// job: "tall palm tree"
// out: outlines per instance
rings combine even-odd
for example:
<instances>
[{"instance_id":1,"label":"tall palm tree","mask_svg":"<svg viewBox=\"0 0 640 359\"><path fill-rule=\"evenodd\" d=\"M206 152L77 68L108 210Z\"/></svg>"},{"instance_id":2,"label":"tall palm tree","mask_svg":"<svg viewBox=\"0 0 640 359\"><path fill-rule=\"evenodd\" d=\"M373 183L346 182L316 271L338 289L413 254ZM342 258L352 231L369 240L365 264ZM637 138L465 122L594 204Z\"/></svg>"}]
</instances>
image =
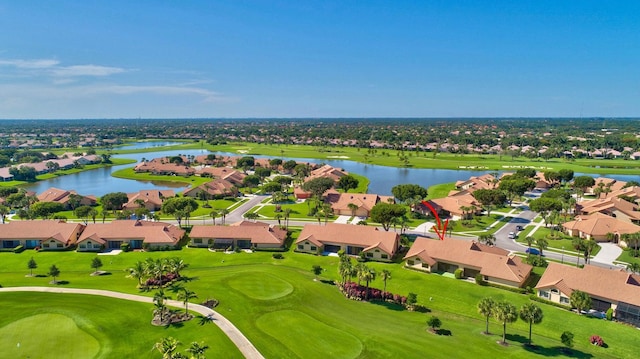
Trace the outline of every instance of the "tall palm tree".
<instances>
[{"instance_id":1,"label":"tall palm tree","mask_svg":"<svg viewBox=\"0 0 640 359\"><path fill-rule=\"evenodd\" d=\"M353 203L349 203L347 206L350 210L353 218L354 217L356 216L356 212L358 208L358 206L357 205Z\"/></svg>"},{"instance_id":2,"label":"tall palm tree","mask_svg":"<svg viewBox=\"0 0 640 359\"><path fill-rule=\"evenodd\" d=\"M225 208L223 209L221 209L219 213L220 213L222 220L222 221L223 226L226 222L226 215L229 214L229 210Z\"/></svg>"},{"instance_id":3,"label":"tall palm tree","mask_svg":"<svg viewBox=\"0 0 640 359\"><path fill-rule=\"evenodd\" d=\"M178 297L177 295L178 300L181 300L185 306L185 313L188 314L188 306L189 300L194 299L198 298L197 297L196 293L185 288L181 288L180 292L178 292Z\"/></svg>"},{"instance_id":4,"label":"tall palm tree","mask_svg":"<svg viewBox=\"0 0 640 359\"><path fill-rule=\"evenodd\" d=\"M584 241L584 249L585 249L584 253L585 259L585 263L590 263L590 256L593 251L598 247L598 245L596 241L592 239L591 239Z\"/></svg>"},{"instance_id":5,"label":"tall palm tree","mask_svg":"<svg viewBox=\"0 0 640 359\"><path fill-rule=\"evenodd\" d=\"M281 226L281 221L283 217L284 216L280 213L276 213L274 216L274 219L278 221L278 225Z\"/></svg>"},{"instance_id":6,"label":"tall palm tree","mask_svg":"<svg viewBox=\"0 0 640 359\"><path fill-rule=\"evenodd\" d=\"M342 279L342 283L344 286L345 282L346 284L347 278L350 278L354 268L352 263L350 257L344 253L341 253L340 257L339 272L340 275Z\"/></svg>"},{"instance_id":7,"label":"tall palm tree","mask_svg":"<svg viewBox=\"0 0 640 359\"><path fill-rule=\"evenodd\" d=\"M632 262L627 266L627 270L631 271L631 272L636 274L640 273L640 264L636 262Z\"/></svg>"},{"instance_id":8,"label":"tall palm tree","mask_svg":"<svg viewBox=\"0 0 640 359\"><path fill-rule=\"evenodd\" d=\"M386 292L387 281L391 279L392 277L391 273L389 270L385 269L381 271L380 277L383 281L384 285L383 290L383 292Z\"/></svg>"},{"instance_id":9,"label":"tall palm tree","mask_svg":"<svg viewBox=\"0 0 640 359\"><path fill-rule=\"evenodd\" d=\"M162 322L164 318L164 313L166 309L166 303L165 305L166 300L170 299L172 298L165 294L163 289L161 289L155 293L153 299L154 304L158 310L158 311L161 323Z\"/></svg>"},{"instance_id":10,"label":"tall palm tree","mask_svg":"<svg viewBox=\"0 0 640 359\"><path fill-rule=\"evenodd\" d=\"M511 323L517 321L518 315L517 308L509 302L503 301L497 303L493 314L497 321L503 324L503 330L502 343L506 345L506 327L507 323Z\"/></svg>"},{"instance_id":11,"label":"tall palm tree","mask_svg":"<svg viewBox=\"0 0 640 359\"><path fill-rule=\"evenodd\" d=\"M291 213L291 209L289 208L285 208L284 211L285 226L287 230L288 230L290 214Z\"/></svg>"},{"instance_id":12,"label":"tall palm tree","mask_svg":"<svg viewBox=\"0 0 640 359\"><path fill-rule=\"evenodd\" d=\"M366 290L366 295L365 299L368 300L369 296L369 286L372 281L375 280L377 274L375 270L375 269L367 267L361 274L362 278L365 282Z\"/></svg>"},{"instance_id":13,"label":"tall palm tree","mask_svg":"<svg viewBox=\"0 0 640 359\"><path fill-rule=\"evenodd\" d=\"M527 236L525 239L526 242L529 250L527 254L528 258L530 255L530 251L532 246L535 242L536 240L535 238L531 236Z\"/></svg>"},{"instance_id":14,"label":"tall palm tree","mask_svg":"<svg viewBox=\"0 0 640 359\"><path fill-rule=\"evenodd\" d=\"M205 343L192 342L190 346L186 351L191 354L191 359L204 359L206 350L210 347L204 344Z\"/></svg>"},{"instance_id":15,"label":"tall palm tree","mask_svg":"<svg viewBox=\"0 0 640 359\"><path fill-rule=\"evenodd\" d=\"M536 246L538 247L539 251L539 256L540 258L543 254L543 250L545 250L548 246L548 241L546 238L542 237L536 239Z\"/></svg>"},{"instance_id":16,"label":"tall palm tree","mask_svg":"<svg viewBox=\"0 0 640 359\"><path fill-rule=\"evenodd\" d=\"M214 226L216 223L216 219L219 215L219 212L216 210L214 209L210 211L209 215L212 219L213 223Z\"/></svg>"},{"instance_id":17,"label":"tall palm tree","mask_svg":"<svg viewBox=\"0 0 640 359\"><path fill-rule=\"evenodd\" d=\"M485 297L479 301L477 307L479 314L485 317L486 321L486 325L485 334L490 334L488 324L489 326L489 318L493 315L495 307L495 301L490 297Z\"/></svg>"},{"instance_id":18,"label":"tall palm tree","mask_svg":"<svg viewBox=\"0 0 640 359\"><path fill-rule=\"evenodd\" d=\"M527 303L520 308L519 315L521 319L529 324L529 340L528 344L531 345L532 341L532 324L538 324L542 321L543 317L543 313L540 307L532 303Z\"/></svg>"}]
</instances>

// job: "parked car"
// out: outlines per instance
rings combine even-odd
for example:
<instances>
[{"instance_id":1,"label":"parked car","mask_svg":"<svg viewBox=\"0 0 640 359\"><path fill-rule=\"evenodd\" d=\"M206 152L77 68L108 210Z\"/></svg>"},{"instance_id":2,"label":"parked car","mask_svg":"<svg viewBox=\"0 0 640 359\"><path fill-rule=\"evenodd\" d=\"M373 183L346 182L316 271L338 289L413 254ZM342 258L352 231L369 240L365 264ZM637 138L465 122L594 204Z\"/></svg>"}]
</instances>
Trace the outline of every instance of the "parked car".
<instances>
[{"instance_id":1,"label":"parked car","mask_svg":"<svg viewBox=\"0 0 640 359\"><path fill-rule=\"evenodd\" d=\"M540 253L541 252L537 249L535 248L527 248L525 251L525 253L533 255L539 255Z\"/></svg>"},{"instance_id":2,"label":"parked car","mask_svg":"<svg viewBox=\"0 0 640 359\"><path fill-rule=\"evenodd\" d=\"M523 230L523 226L519 225L517 225L516 228L517 231L521 231Z\"/></svg>"},{"instance_id":3,"label":"parked car","mask_svg":"<svg viewBox=\"0 0 640 359\"><path fill-rule=\"evenodd\" d=\"M515 239L516 235L514 232L509 232L508 237L510 239Z\"/></svg>"}]
</instances>

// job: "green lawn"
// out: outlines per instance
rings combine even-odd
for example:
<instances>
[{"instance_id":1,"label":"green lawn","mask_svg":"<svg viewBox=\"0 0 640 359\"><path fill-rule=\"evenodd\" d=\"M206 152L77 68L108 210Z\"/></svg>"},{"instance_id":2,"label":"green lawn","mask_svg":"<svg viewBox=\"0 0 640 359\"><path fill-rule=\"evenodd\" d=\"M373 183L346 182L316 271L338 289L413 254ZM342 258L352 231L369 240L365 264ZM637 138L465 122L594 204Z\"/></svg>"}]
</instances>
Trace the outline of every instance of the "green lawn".
<instances>
[{"instance_id":1,"label":"green lawn","mask_svg":"<svg viewBox=\"0 0 640 359\"><path fill-rule=\"evenodd\" d=\"M134 279L126 278L123 270L139 259L178 256L191 265L183 274L198 279L188 283L188 288L196 292L200 299L217 298L221 303L217 310L236 324L267 358L297 358L302 353L331 353L333 357L384 358L398 357L415 358L452 358L463 352L465 357L489 358L500 357L541 357L522 347L528 328L522 320L507 326L511 346L505 347L495 344L502 327L491 319L490 329L494 335L481 335L485 322L476 312L476 304L482 297L490 296L498 300L506 299L518 306L530 301L526 296L499 289L478 286L472 283L404 269L400 264L368 263L377 270L388 269L393 275L387 286L388 291L405 295L409 292L418 293L418 301L432 310L429 314L399 311L394 306L346 300L332 284L313 280L312 265L321 265L324 269L321 279L338 279L338 258L286 252L282 260L273 259L268 252L224 254L200 249L185 248L181 251L144 253L140 252L125 253L115 256L101 256L104 266L112 275L92 277L90 263L95 254L68 252L46 252L0 253L0 279L3 286L28 285L49 286L49 277L26 278L28 260L33 256L38 264L35 274L44 274L53 263L61 269L60 280L68 282L68 287L95 288L137 293ZM543 355L561 357L559 337L563 330L570 330L575 334L578 357L617 358L635 358L640 342L626 340L638 333L635 329L615 323L581 317L564 310L541 304L545 315L544 322L534 327L534 341ZM10 323L31 315L33 308L56 308L55 301L34 299L22 300L4 292L0 297L2 308L14 308L0 316L0 323ZM118 308L132 308L130 314L145 324L104 322L100 327L136 328L148 325L151 309L135 303L118 304ZM426 321L429 315L436 315L443 321L443 328L451 331L453 336L437 336L426 331ZM120 334L104 330L117 350L126 350L137 335L127 340ZM161 336L169 333L187 344L191 339L190 324L170 332L163 329ZM588 337L593 334L601 335L610 346L606 349L588 345ZM90 306L84 316L94 308L94 298L78 303L62 299L61 303L73 308ZM104 320L116 321L127 315L105 306ZM143 333L140 346L148 350L157 337ZM204 340L214 348L223 346L208 336ZM383 284L379 278L371 284L380 289ZM15 311L16 303L23 309ZM126 353L118 357L132 357Z\"/></svg>"},{"instance_id":2,"label":"green lawn","mask_svg":"<svg viewBox=\"0 0 640 359\"><path fill-rule=\"evenodd\" d=\"M550 249L563 250L563 249L567 252L576 252L572 244L573 237L567 235L563 233L556 231L554 233L561 236L561 239L552 239L549 237L552 232L551 228L540 227L533 235L534 238L547 238L548 242L548 246ZM526 244L525 238L528 235L520 234L516 240L521 243ZM592 256L594 256L600 251L601 247L597 246L592 253ZM535 247L535 243L533 246Z\"/></svg>"},{"instance_id":3,"label":"green lawn","mask_svg":"<svg viewBox=\"0 0 640 359\"><path fill-rule=\"evenodd\" d=\"M242 358L241 354L229 339L213 324L200 325L197 317L181 326L157 327L150 324L153 305L96 296L65 294L33 293L0 293L0 308L4 308L0 317L0 344L3 348L0 356L7 358L161 358L160 353L153 349L154 344L164 337L172 336L184 344L178 348L183 352L192 341L204 342L212 348L207 352L207 358Z\"/></svg>"},{"instance_id":4,"label":"green lawn","mask_svg":"<svg viewBox=\"0 0 640 359\"><path fill-rule=\"evenodd\" d=\"M212 179L207 177L191 176L187 177L179 176L173 176L155 175L148 173L136 173L132 167L113 172L112 176L119 178L144 181L149 181L169 183L174 182L184 183L192 187L196 187L200 185L211 181Z\"/></svg>"},{"instance_id":5,"label":"green lawn","mask_svg":"<svg viewBox=\"0 0 640 359\"><path fill-rule=\"evenodd\" d=\"M450 191L455 189L455 182L452 182L448 183L444 183L433 185L428 188L428 193L427 200L447 197Z\"/></svg>"}]
</instances>

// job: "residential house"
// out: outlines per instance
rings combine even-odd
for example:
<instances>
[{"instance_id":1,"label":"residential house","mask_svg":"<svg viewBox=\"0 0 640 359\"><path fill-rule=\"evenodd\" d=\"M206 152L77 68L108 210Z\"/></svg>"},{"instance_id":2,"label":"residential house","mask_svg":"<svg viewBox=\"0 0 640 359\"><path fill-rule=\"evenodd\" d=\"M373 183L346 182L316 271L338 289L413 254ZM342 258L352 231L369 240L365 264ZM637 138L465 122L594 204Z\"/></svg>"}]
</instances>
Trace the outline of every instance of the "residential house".
<instances>
[{"instance_id":1,"label":"residential house","mask_svg":"<svg viewBox=\"0 0 640 359\"><path fill-rule=\"evenodd\" d=\"M342 177L349 174L346 171L332 167L334 166L325 165L321 167L313 170L312 170L309 176L305 179L305 183L316 178L329 178L336 182Z\"/></svg>"},{"instance_id":2,"label":"residential house","mask_svg":"<svg viewBox=\"0 0 640 359\"><path fill-rule=\"evenodd\" d=\"M231 168L225 167L201 167L197 169L197 175L204 177L210 177L225 180L238 187L243 186L243 181L246 176L246 174Z\"/></svg>"},{"instance_id":3,"label":"residential house","mask_svg":"<svg viewBox=\"0 0 640 359\"><path fill-rule=\"evenodd\" d=\"M529 277L533 267L523 262L519 256L511 255L509 251L496 247L489 246L473 241L448 238L439 240L422 237L417 237L405 257L407 267L428 272L448 272L453 273L458 269L463 269L463 276L474 278L480 273L485 281L515 287L522 287Z\"/></svg>"},{"instance_id":4,"label":"residential house","mask_svg":"<svg viewBox=\"0 0 640 359\"><path fill-rule=\"evenodd\" d=\"M10 175L10 167L3 167L1 168L0 169L0 181L11 181L15 178L14 177L11 173Z\"/></svg>"},{"instance_id":5,"label":"residential house","mask_svg":"<svg viewBox=\"0 0 640 359\"><path fill-rule=\"evenodd\" d=\"M629 273L622 269L608 269L590 265L586 265L582 268L549 262L548 266L539 281L536 287L538 297L569 306L571 294L577 290L587 293L591 298L591 307L596 310L605 312L612 307L616 320L635 325L640 327L640 275Z\"/></svg>"},{"instance_id":6,"label":"residential house","mask_svg":"<svg viewBox=\"0 0 640 359\"><path fill-rule=\"evenodd\" d=\"M172 190L142 190L136 193L127 193L128 198L128 202L123 205L123 209L134 210L143 206L150 211L156 211L160 210L163 202L167 198L174 197L176 193Z\"/></svg>"},{"instance_id":7,"label":"residential house","mask_svg":"<svg viewBox=\"0 0 640 359\"><path fill-rule=\"evenodd\" d=\"M296 251L315 254L330 253L336 253L341 250L350 255L361 255L363 252L365 257L371 260L390 262L398 250L399 241L399 237L398 233L385 231L373 226L364 226L345 224L328 223L324 225L309 224L305 225L296 242Z\"/></svg>"},{"instance_id":8,"label":"residential house","mask_svg":"<svg viewBox=\"0 0 640 359\"><path fill-rule=\"evenodd\" d=\"M287 231L278 226L260 222L241 221L227 226L218 226L194 225L190 233L190 246L201 247L209 247L222 249L233 248L257 248L278 249L283 247L287 236Z\"/></svg>"},{"instance_id":9,"label":"residential house","mask_svg":"<svg viewBox=\"0 0 640 359\"><path fill-rule=\"evenodd\" d=\"M97 200L95 196L83 196L79 195L73 190L69 191L55 188L52 187L39 194L37 197L39 202L56 202L64 205L67 210L73 207L82 206L94 206L97 204ZM73 205L73 195L78 196L79 201Z\"/></svg>"},{"instance_id":10,"label":"residential house","mask_svg":"<svg viewBox=\"0 0 640 359\"><path fill-rule=\"evenodd\" d=\"M461 218L475 214L480 214L482 211L482 205L466 189L462 191L452 191L447 197L432 199L428 201L438 213L446 215L457 216ZM422 204L418 207L421 208L424 213L431 213Z\"/></svg>"},{"instance_id":11,"label":"residential house","mask_svg":"<svg viewBox=\"0 0 640 359\"><path fill-rule=\"evenodd\" d=\"M131 249L176 247L185 234L185 231L174 225L168 223L136 220L117 220L110 223L88 223L77 241L77 251L97 251L103 249L120 249L123 243L128 243Z\"/></svg>"},{"instance_id":12,"label":"residential house","mask_svg":"<svg viewBox=\"0 0 640 359\"><path fill-rule=\"evenodd\" d=\"M479 189L492 189L496 188L497 184L497 178L490 174L485 174L480 176L473 176L466 180L457 181L455 184L456 189L461 190L471 190L471 191Z\"/></svg>"},{"instance_id":13,"label":"residential house","mask_svg":"<svg viewBox=\"0 0 640 359\"><path fill-rule=\"evenodd\" d=\"M236 196L240 193L235 186L230 182L226 180L222 179L215 179L209 182L208 182L196 187L189 189L183 192L183 196L187 197L212 199L225 197L226 196Z\"/></svg>"},{"instance_id":14,"label":"residential house","mask_svg":"<svg viewBox=\"0 0 640 359\"><path fill-rule=\"evenodd\" d=\"M5 248L14 248L20 245L27 249L40 248L44 250L62 250L73 246L77 240L84 227L83 225L75 223L67 223L63 221L43 220L17 221L15 220L0 226L0 247Z\"/></svg>"},{"instance_id":15,"label":"residential house","mask_svg":"<svg viewBox=\"0 0 640 359\"><path fill-rule=\"evenodd\" d=\"M640 232L640 226L600 213L596 213L589 215L583 215L577 216L575 220L568 222L562 224L563 228L568 235L585 239L592 239L601 242L610 240L609 233L613 234L613 242L618 243L622 235Z\"/></svg>"},{"instance_id":16,"label":"residential house","mask_svg":"<svg viewBox=\"0 0 640 359\"><path fill-rule=\"evenodd\" d=\"M617 197L608 197L587 201L580 202L579 213L588 215L595 213L600 213L617 218L619 220L631 223L636 223L640 222L640 211L638 211L639 207L637 204L629 202L624 199Z\"/></svg>"},{"instance_id":17,"label":"residential house","mask_svg":"<svg viewBox=\"0 0 640 359\"><path fill-rule=\"evenodd\" d=\"M334 214L350 216L354 215L360 217L368 217L371 210L377 203L382 202L387 203L390 201L395 203L393 196L381 196L374 194L341 193L340 193L333 191L326 195L326 202L330 204ZM350 205L356 205L353 210Z\"/></svg>"}]
</instances>

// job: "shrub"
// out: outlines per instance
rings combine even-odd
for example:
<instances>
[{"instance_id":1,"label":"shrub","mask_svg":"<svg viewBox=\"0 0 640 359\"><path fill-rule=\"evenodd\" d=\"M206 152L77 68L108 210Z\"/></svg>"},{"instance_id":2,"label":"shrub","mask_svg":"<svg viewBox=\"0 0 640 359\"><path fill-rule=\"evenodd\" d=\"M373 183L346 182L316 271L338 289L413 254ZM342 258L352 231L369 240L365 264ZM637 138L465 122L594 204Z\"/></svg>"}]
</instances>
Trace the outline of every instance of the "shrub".
<instances>
[{"instance_id":1,"label":"shrub","mask_svg":"<svg viewBox=\"0 0 640 359\"><path fill-rule=\"evenodd\" d=\"M604 345L604 341L603 340L600 336L596 335L592 335L589 340L590 343L597 346L601 347Z\"/></svg>"},{"instance_id":2,"label":"shrub","mask_svg":"<svg viewBox=\"0 0 640 359\"><path fill-rule=\"evenodd\" d=\"M547 267L548 265L547 261L543 258L536 255L531 255L527 258L525 258L525 262L531 265L538 267Z\"/></svg>"},{"instance_id":3,"label":"shrub","mask_svg":"<svg viewBox=\"0 0 640 359\"><path fill-rule=\"evenodd\" d=\"M475 280L476 284L484 286L487 284L482 274L478 273L477 275L476 273Z\"/></svg>"},{"instance_id":4,"label":"shrub","mask_svg":"<svg viewBox=\"0 0 640 359\"><path fill-rule=\"evenodd\" d=\"M13 249L13 252L16 253L20 253L24 251L24 247L21 245L19 245Z\"/></svg>"},{"instance_id":5,"label":"shrub","mask_svg":"<svg viewBox=\"0 0 640 359\"><path fill-rule=\"evenodd\" d=\"M120 245L120 249L124 252L128 252L130 250L130 246L129 243L123 243Z\"/></svg>"},{"instance_id":6,"label":"shrub","mask_svg":"<svg viewBox=\"0 0 640 359\"><path fill-rule=\"evenodd\" d=\"M606 314L606 319L610 321L613 319L613 310L614 309L611 308L607 309Z\"/></svg>"},{"instance_id":7,"label":"shrub","mask_svg":"<svg viewBox=\"0 0 640 359\"><path fill-rule=\"evenodd\" d=\"M455 270L454 275L456 279L462 279L463 277L463 269L459 268Z\"/></svg>"},{"instance_id":8,"label":"shrub","mask_svg":"<svg viewBox=\"0 0 640 359\"><path fill-rule=\"evenodd\" d=\"M284 257L282 253L273 253L272 256L275 259L284 259Z\"/></svg>"}]
</instances>

